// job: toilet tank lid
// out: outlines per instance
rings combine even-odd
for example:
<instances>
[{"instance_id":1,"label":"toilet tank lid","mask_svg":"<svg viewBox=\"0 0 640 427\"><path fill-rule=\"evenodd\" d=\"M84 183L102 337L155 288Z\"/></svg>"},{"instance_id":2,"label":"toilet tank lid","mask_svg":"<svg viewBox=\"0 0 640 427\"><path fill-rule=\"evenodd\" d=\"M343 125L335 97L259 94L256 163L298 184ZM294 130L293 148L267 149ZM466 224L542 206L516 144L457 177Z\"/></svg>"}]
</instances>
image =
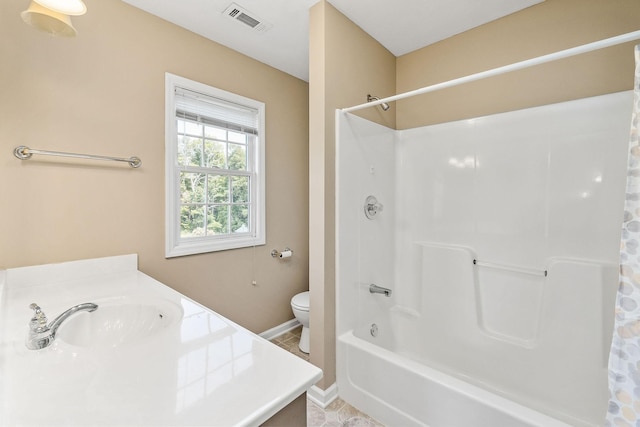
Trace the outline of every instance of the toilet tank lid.
<instances>
[{"instance_id":1,"label":"toilet tank lid","mask_svg":"<svg viewBox=\"0 0 640 427\"><path fill-rule=\"evenodd\" d=\"M304 307L308 308L309 306L309 291L308 291L297 294L293 297L291 301L293 305L300 307Z\"/></svg>"}]
</instances>

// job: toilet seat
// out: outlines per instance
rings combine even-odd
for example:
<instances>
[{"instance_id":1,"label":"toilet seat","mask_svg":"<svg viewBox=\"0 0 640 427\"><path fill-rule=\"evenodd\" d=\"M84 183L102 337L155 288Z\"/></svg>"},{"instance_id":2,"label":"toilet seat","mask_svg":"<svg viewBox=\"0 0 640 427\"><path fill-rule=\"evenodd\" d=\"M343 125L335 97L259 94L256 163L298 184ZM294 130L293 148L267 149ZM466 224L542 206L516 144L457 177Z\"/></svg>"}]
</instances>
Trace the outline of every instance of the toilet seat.
<instances>
[{"instance_id":1,"label":"toilet seat","mask_svg":"<svg viewBox=\"0 0 640 427\"><path fill-rule=\"evenodd\" d=\"M291 300L291 305L296 309L302 311L309 311L309 291L308 291L297 294Z\"/></svg>"}]
</instances>

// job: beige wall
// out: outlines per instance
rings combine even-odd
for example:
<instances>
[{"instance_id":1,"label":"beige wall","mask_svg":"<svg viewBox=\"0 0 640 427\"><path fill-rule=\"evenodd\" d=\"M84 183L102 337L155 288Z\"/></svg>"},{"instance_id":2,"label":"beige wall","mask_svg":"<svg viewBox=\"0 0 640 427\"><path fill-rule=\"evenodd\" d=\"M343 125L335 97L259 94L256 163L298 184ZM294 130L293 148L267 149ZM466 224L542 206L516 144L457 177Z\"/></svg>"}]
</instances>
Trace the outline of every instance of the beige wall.
<instances>
[{"instance_id":1,"label":"beige wall","mask_svg":"<svg viewBox=\"0 0 640 427\"><path fill-rule=\"evenodd\" d=\"M0 1L0 80L2 87L0 110L0 269L37 264L131 253L139 254L139 269L254 331L261 332L293 318L289 301L295 293L308 289L308 83L295 78L118 1L86 0L88 14L73 19L79 34L75 39L53 38L24 24L19 15L29 1ZM267 246L168 259L164 259L164 72L170 72L255 99L266 103L267 155ZM139 156L144 164L137 170L118 164L36 157L22 162L11 154L17 144L34 148L116 156ZM287 246L295 251L294 256L285 262L271 258L270 250Z\"/></svg>"},{"instance_id":2,"label":"beige wall","mask_svg":"<svg viewBox=\"0 0 640 427\"><path fill-rule=\"evenodd\" d=\"M640 29L640 0L547 0L542 3L493 22L400 57L397 61L397 88L400 93L539 56ZM622 45L444 90L398 101L397 128L402 129L508 111L631 89L633 85L633 42Z\"/></svg>"},{"instance_id":3,"label":"beige wall","mask_svg":"<svg viewBox=\"0 0 640 427\"><path fill-rule=\"evenodd\" d=\"M378 43L324 0L322 0L311 9L310 20L310 226L310 289L311 293L310 322L310 357L312 362L324 370L324 378L318 385L322 388L326 388L335 382L335 185L335 132L334 119L335 109L360 104L366 101L367 94L383 97L395 94L395 57ZM379 107L361 111L362 116L390 127L395 127L395 107L383 113Z\"/></svg>"}]
</instances>

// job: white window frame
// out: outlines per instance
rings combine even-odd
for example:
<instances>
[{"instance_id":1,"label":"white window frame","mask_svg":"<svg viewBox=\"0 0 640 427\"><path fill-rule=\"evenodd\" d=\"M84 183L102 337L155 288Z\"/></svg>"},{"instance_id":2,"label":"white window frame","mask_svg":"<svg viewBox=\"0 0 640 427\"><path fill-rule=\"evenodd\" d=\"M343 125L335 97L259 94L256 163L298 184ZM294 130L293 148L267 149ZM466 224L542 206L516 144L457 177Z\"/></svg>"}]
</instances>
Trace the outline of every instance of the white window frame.
<instances>
[{"instance_id":1,"label":"white window frame","mask_svg":"<svg viewBox=\"0 0 640 427\"><path fill-rule=\"evenodd\" d=\"M167 258L261 245L266 243L265 222L265 104L261 102L166 72L165 77L165 257ZM200 93L229 102L252 108L258 111L258 132L253 150L249 150L248 168L251 169L250 203L251 233L238 235L230 234L185 239L180 237L180 167L178 163L178 137L176 114L176 88L181 88Z\"/></svg>"}]
</instances>

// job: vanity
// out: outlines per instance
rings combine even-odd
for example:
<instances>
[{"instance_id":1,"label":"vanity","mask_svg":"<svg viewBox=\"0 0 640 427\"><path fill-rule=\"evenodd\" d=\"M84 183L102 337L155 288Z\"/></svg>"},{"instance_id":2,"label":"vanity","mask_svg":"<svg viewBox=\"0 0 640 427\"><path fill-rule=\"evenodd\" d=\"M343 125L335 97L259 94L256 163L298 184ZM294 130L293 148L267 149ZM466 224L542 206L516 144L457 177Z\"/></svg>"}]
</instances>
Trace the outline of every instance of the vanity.
<instances>
[{"instance_id":1,"label":"vanity","mask_svg":"<svg viewBox=\"0 0 640 427\"><path fill-rule=\"evenodd\" d=\"M4 270L0 271L0 426L29 425L86 426L213 426L306 425L306 391L323 376L321 370L197 303L138 270L136 254ZM35 302L50 320L74 306L85 303L97 304L98 309L78 311L62 321L50 345L37 350L28 349L26 343L33 311L28 307Z\"/></svg>"}]
</instances>

